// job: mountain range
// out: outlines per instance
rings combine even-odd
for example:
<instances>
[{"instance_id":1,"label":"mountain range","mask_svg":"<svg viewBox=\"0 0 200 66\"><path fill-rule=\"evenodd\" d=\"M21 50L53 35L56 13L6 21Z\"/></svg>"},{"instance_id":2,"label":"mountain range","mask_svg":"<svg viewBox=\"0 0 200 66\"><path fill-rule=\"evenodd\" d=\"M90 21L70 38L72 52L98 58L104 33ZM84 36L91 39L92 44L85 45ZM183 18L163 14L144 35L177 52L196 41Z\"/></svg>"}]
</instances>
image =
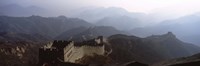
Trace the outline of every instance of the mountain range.
<instances>
[{"instance_id":1,"label":"mountain range","mask_svg":"<svg viewBox=\"0 0 200 66\"><path fill-rule=\"evenodd\" d=\"M91 23L94 23L95 25L102 26L111 26L119 30L129 30L134 28L143 26L143 22L145 21L147 15L143 13L132 12L128 12L128 11L122 8L115 7L111 7L107 8L100 7L98 8L89 8L84 10L84 9L81 10L73 15L71 16L76 17L77 17L85 20ZM97 16L99 17L96 17Z\"/></svg>"},{"instance_id":2,"label":"mountain range","mask_svg":"<svg viewBox=\"0 0 200 66\"><path fill-rule=\"evenodd\" d=\"M93 26L93 25L83 20L76 18L67 18L63 16L55 17L51 17L47 18L38 16L33 16L35 15L28 17L12 17L4 16L0 16L0 30L1 28L0 32L10 32L15 33L32 34L38 34L43 35L48 37L53 38L62 33L63 32L64 32L72 28L81 27L81 26L86 27L88 27Z\"/></svg>"},{"instance_id":3,"label":"mountain range","mask_svg":"<svg viewBox=\"0 0 200 66\"><path fill-rule=\"evenodd\" d=\"M6 59L1 57L7 57L6 53L12 53L9 56L14 57L21 58L15 55L17 55L18 54L14 54L13 55L11 50L15 51L17 47L30 48L32 49L27 49L25 50L30 50L31 52L35 52L35 54L29 53L31 54L23 53L28 55L23 57L24 59L14 59L11 61L23 61L31 58L32 56L37 57L37 52L38 52L33 45L37 45L37 48L42 45L52 40L87 40L96 37L100 35L105 36L103 37L107 39L105 48L113 51L105 58L109 58L115 62L112 63L124 63L132 61L137 61L142 63L151 65L160 61L163 61L171 59L189 56L200 52L200 48L197 46L178 39L176 35L171 32L166 33L168 34L158 35L154 35L143 38L132 35L133 36L127 36L132 32L129 32L121 31L111 26L97 26L86 21L78 18L69 18L64 16L52 17L48 17L34 16L35 15L28 17L16 17L4 16L0 16L0 40L1 46L2 46L0 55L2 55L0 58L4 59ZM1 61L2 64L5 64L5 61ZM17 62L19 63L19 65L24 63L22 62ZM3 50L8 50L8 52L4 52ZM23 43L22 47L20 43ZM27 65L30 62L26 62ZM14 46L11 45L13 44ZM19 44L20 46L17 45Z\"/></svg>"},{"instance_id":4,"label":"mountain range","mask_svg":"<svg viewBox=\"0 0 200 66\"><path fill-rule=\"evenodd\" d=\"M51 39L59 39L66 40L72 37L73 37L73 39L79 38L83 36L89 37L93 38L98 36L101 35L107 37L116 34L128 34L127 32L121 31L114 28L110 26L96 26L81 19L75 18L68 18L64 16L52 17L44 17L38 16L32 15L34 16L26 17L14 17L4 16L0 16L0 32L5 33L24 34L28 34L33 35L37 34L45 37Z\"/></svg>"}]
</instances>

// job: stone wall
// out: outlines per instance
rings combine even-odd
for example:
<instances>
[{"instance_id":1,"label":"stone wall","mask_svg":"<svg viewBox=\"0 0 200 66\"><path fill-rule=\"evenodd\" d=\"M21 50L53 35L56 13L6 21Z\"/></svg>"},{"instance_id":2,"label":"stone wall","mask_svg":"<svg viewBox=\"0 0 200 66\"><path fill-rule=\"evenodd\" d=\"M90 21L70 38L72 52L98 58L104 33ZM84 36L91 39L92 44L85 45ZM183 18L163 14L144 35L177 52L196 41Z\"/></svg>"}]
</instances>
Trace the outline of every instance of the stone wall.
<instances>
[{"instance_id":1,"label":"stone wall","mask_svg":"<svg viewBox=\"0 0 200 66\"><path fill-rule=\"evenodd\" d=\"M104 45L102 46L94 46L96 47L92 46L82 46L84 54L84 55L93 56L95 54L100 55L104 55Z\"/></svg>"},{"instance_id":2,"label":"stone wall","mask_svg":"<svg viewBox=\"0 0 200 66\"><path fill-rule=\"evenodd\" d=\"M69 53L65 55L66 57L65 58L65 62L74 62L75 64L75 61L81 58L86 55L89 56L93 56L95 54L100 55L104 55L105 51L104 50L104 45L102 46L95 46L97 47L93 46L87 46L75 47L68 52Z\"/></svg>"},{"instance_id":3,"label":"stone wall","mask_svg":"<svg viewBox=\"0 0 200 66\"><path fill-rule=\"evenodd\" d=\"M76 60L83 57L84 55L84 53L83 48L79 47L74 47L74 51L73 49L72 53L69 58L69 62L71 62L75 63Z\"/></svg>"},{"instance_id":4,"label":"stone wall","mask_svg":"<svg viewBox=\"0 0 200 66\"><path fill-rule=\"evenodd\" d=\"M65 62L69 61L70 56L74 50L74 42L71 42L69 45L64 48L64 60Z\"/></svg>"},{"instance_id":5,"label":"stone wall","mask_svg":"<svg viewBox=\"0 0 200 66\"><path fill-rule=\"evenodd\" d=\"M55 41L52 43L47 44L47 45L42 48L39 49L40 57L38 57L42 60L40 61L49 61L58 60L58 59L63 61L64 62L70 62L75 63L75 61L85 56L85 55L89 56L93 56L95 54L100 55L104 55L105 52L104 47L103 41L103 37L101 37L103 36L99 37L95 39L83 42L77 45L75 45L73 41Z\"/></svg>"}]
</instances>

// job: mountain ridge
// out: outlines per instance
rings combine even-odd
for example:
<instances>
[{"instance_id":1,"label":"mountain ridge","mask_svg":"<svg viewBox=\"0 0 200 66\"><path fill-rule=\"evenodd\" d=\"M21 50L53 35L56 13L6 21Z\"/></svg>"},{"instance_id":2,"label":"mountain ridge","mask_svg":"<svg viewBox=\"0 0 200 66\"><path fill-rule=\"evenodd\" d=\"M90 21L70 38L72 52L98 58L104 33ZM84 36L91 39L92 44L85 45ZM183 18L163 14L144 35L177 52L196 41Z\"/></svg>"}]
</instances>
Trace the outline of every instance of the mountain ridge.
<instances>
[{"instance_id":1,"label":"mountain ridge","mask_svg":"<svg viewBox=\"0 0 200 66\"><path fill-rule=\"evenodd\" d=\"M19 33L32 34L36 34L34 33L44 35L52 38L56 37L56 36L65 31L70 29L82 26L89 27L89 26L93 26L92 24L88 23L85 21L81 19L75 18L68 18L60 16L58 17L50 17L46 18L48 17L34 16L35 15L28 17L14 17L4 16L0 16L0 30L1 28L0 32L14 32Z\"/></svg>"},{"instance_id":2,"label":"mountain ridge","mask_svg":"<svg viewBox=\"0 0 200 66\"><path fill-rule=\"evenodd\" d=\"M152 64L161 61L176 58L189 56L199 52L200 51L199 47L196 46L191 44L185 43L177 39L174 35L169 32L169 33L162 35L152 36L145 38L141 38L133 36L119 35L120 34L111 36L108 38L108 42L111 44L113 51L113 53L111 53L110 57L113 58L118 61L123 61L125 62L133 60L147 64ZM194 48L196 49L193 49ZM146 50L147 49L149 50ZM194 51L195 50L197 51Z\"/></svg>"}]
</instances>

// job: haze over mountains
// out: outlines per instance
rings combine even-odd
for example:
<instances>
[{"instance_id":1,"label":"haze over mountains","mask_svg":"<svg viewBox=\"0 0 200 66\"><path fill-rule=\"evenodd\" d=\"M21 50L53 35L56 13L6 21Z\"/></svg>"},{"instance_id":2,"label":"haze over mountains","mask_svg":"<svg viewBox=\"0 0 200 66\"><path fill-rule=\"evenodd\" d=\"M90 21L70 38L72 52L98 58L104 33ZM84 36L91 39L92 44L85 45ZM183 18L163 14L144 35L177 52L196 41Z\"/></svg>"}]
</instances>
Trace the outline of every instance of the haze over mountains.
<instances>
[{"instance_id":1,"label":"haze over mountains","mask_svg":"<svg viewBox=\"0 0 200 66\"><path fill-rule=\"evenodd\" d=\"M118 7L107 7L109 8L101 7L84 7L77 9L75 9L70 12L63 10L58 10L46 9L35 5L31 6L23 6L16 4L10 4L6 5L0 6L1 9L4 9L0 11L0 15L15 16L29 16L33 15L48 16L55 16L64 15L68 17L80 18L85 20L91 23L95 23L99 21L104 19L105 18L112 18L121 17L126 16L124 17L130 18L132 18L128 20L135 20L135 19L140 21L139 24L134 25L137 26L145 26L143 25L149 24L153 22L158 22L156 18L152 15L147 14L138 12L129 12L126 10L122 8ZM64 11L67 13L63 13L59 11ZM160 21L165 20L160 18L159 18ZM143 23L145 22L143 21L148 21L148 23L147 22ZM132 24L132 22L129 23ZM113 26L112 23L111 26ZM120 23L119 21L118 23ZM97 16L99 17L96 17Z\"/></svg>"},{"instance_id":2,"label":"haze over mountains","mask_svg":"<svg viewBox=\"0 0 200 66\"><path fill-rule=\"evenodd\" d=\"M198 21L199 15L197 14L199 13L186 16L180 18L167 20L163 19L160 20L160 17L158 20L157 17L153 14L149 14L139 13L129 12L122 8L112 7L108 8L104 8L102 7L98 8L94 7L95 8L89 8L77 9L72 12L74 13L67 14L63 14L70 17L77 17L83 19L88 22L95 24L93 25L102 26L111 26L119 30L130 32L131 34L142 37L149 36L153 34L162 34L167 32L170 31L176 34L178 38L179 38L184 41L195 44L199 45L198 37L193 37L195 36L199 36L200 33L199 33L197 29L199 27L195 25L197 25L199 20ZM0 11L1 15L20 16L30 16L36 14L37 16L37 14L45 16L49 16L46 14L49 14L54 13L50 16L56 15L55 14L59 15L59 13L49 12L52 10L46 10L42 8L35 6L27 7L23 7L19 5L15 4L11 4L13 5L9 5L1 6L1 9L4 9Z\"/></svg>"},{"instance_id":3,"label":"haze over mountains","mask_svg":"<svg viewBox=\"0 0 200 66\"><path fill-rule=\"evenodd\" d=\"M10 4L0 4L0 58L4 61L0 61L0 65L11 66L15 65L22 66L32 66L36 65L37 61L38 48L45 44L54 40L64 40L83 41L87 40L92 39L98 36L103 36L105 44L106 51L110 51L109 55L101 56L100 57L107 58L100 61L105 61L109 60L111 64L124 64L130 62L135 61L149 65L156 64L161 61L165 63L176 63L180 60L186 60L184 59L175 59L182 57L190 58L195 59L199 57L200 49L200 30L199 32L200 24L200 14L198 13L187 15L177 18L176 16L172 17L166 17L162 15L157 15L160 13L151 13L129 12L125 8L117 7L95 7L91 6L87 7L82 7L78 8L81 4L76 7L67 6L72 8L68 10L64 7L56 9L54 6L48 6L51 8L44 8L40 6L43 4L35 5L19 4L14 3ZM172 59L175 62L168 62ZM85 57L84 60L88 60ZM17 64L11 64L15 62ZM34 59L30 58L34 57ZM186 57L191 56L193 57ZM100 58L98 57L97 60Z\"/></svg>"},{"instance_id":4,"label":"haze over mountains","mask_svg":"<svg viewBox=\"0 0 200 66\"><path fill-rule=\"evenodd\" d=\"M0 6L1 12L0 10L0 15L15 16L28 16L36 14L46 15L45 14L47 10L43 8L35 6L32 6L24 7L17 4L8 4L10 5L6 5Z\"/></svg>"},{"instance_id":5,"label":"haze over mountains","mask_svg":"<svg viewBox=\"0 0 200 66\"><path fill-rule=\"evenodd\" d=\"M151 14L152 15L141 13L132 13L122 9L123 8L116 8L113 7L109 8L102 8L91 10L87 10L82 12L84 13L80 13L81 15L75 17L78 17L90 22L95 22L94 24L98 25L99 26L110 26L114 27L119 30L126 31L132 34L137 36L144 37L152 35L163 34L169 31L170 31L177 35L177 38L179 38L184 41L198 45L200 42L198 41L200 33L198 30L199 18L199 17L198 13L193 14L189 15L174 19L170 19L168 20L162 19L160 20L155 17L155 15ZM96 18L95 16L101 16ZM91 18L92 20L89 19ZM194 37L195 36L197 37Z\"/></svg>"},{"instance_id":6,"label":"haze over mountains","mask_svg":"<svg viewBox=\"0 0 200 66\"><path fill-rule=\"evenodd\" d=\"M154 26L146 27L142 28L138 28L131 30L131 34L132 33L135 35L142 37L148 36L152 34L156 35L157 34L161 34L165 33L169 31L171 31L177 35L177 37L184 41L189 42L195 44L199 45L198 44L200 43L198 39L200 39L199 37L200 37L199 31L198 28L200 28L198 25L200 24L200 19L199 21L200 16L199 16L195 14L193 15L191 15L187 16L172 20L169 20L162 22L161 23Z\"/></svg>"}]
</instances>

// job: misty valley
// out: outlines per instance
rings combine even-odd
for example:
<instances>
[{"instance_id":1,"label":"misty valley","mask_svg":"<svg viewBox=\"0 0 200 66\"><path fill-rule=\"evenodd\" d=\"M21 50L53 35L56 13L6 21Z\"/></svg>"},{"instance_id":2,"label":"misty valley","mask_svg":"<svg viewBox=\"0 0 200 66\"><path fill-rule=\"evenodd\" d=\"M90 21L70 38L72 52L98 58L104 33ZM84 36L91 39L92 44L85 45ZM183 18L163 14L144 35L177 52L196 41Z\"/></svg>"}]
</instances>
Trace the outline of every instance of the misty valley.
<instances>
[{"instance_id":1,"label":"misty valley","mask_svg":"<svg viewBox=\"0 0 200 66\"><path fill-rule=\"evenodd\" d=\"M180 11L181 13L179 15L175 14L168 16L172 13L161 13L163 8L167 10L168 9L163 6L167 4L160 5L161 9L160 10L151 5L147 6L148 8L144 8L140 6L141 9L137 8L137 2L140 3L139 1L134 0L135 4L133 8L122 6L118 6L109 1L104 1L110 4L109 5L101 1L96 0L92 1L87 0L85 1L59 0L58 2L52 1L45 1L34 0L36 1L28 0L15 1L7 0L2 0L0 3L0 66L200 66L200 30L199 32L200 24L200 10L197 12L185 13L187 11ZM155 13L150 13L142 12L149 8L156 9ZM133 6L128 2L134 2L129 0L119 2L116 0L117 5L122 2L127 4L127 6ZM134 12L130 9L136 10L140 12ZM178 4L173 1L168 1L174 3ZM186 2L185 4L191 4ZM98 4L95 2L99 2ZM175 5L172 6L176 7ZM143 8L141 12L140 11Z\"/></svg>"}]
</instances>

